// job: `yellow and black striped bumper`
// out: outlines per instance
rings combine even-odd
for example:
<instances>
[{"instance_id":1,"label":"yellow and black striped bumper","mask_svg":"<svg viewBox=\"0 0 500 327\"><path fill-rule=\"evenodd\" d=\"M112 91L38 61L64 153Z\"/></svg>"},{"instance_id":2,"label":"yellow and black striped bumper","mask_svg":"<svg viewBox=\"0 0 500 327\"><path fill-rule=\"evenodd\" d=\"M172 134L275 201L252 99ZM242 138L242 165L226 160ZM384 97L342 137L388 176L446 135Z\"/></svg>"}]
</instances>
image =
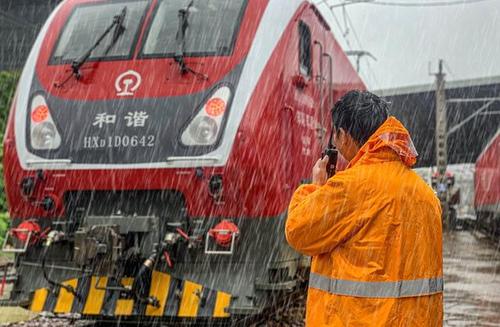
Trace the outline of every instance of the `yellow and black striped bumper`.
<instances>
[{"instance_id":1,"label":"yellow and black striped bumper","mask_svg":"<svg viewBox=\"0 0 500 327\"><path fill-rule=\"evenodd\" d=\"M79 313L89 316L139 316L162 317L177 317L224 318L229 316L225 309L230 305L231 295L220 291L210 289L190 281L177 279L166 273L154 270L149 295L156 298L159 302L159 307L137 303L130 299L120 298L120 292L103 289L108 285L108 279L104 277L91 277L67 280L63 284L72 286L77 291L78 297L62 288L57 292L51 292L48 288L37 289L33 296L30 309L35 312L47 311L57 313ZM133 278L124 278L121 285L130 286L133 282Z\"/></svg>"}]
</instances>

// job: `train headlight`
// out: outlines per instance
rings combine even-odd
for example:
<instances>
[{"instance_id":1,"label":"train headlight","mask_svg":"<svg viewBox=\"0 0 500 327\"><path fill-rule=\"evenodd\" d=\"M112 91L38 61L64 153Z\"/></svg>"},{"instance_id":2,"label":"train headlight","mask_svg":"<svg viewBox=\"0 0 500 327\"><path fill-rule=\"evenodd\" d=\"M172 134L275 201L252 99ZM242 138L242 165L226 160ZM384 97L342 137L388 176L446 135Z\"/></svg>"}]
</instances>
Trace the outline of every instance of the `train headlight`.
<instances>
[{"instance_id":1,"label":"train headlight","mask_svg":"<svg viewBox=\"0 0 500 327\"><path fill-rule=\"evenodd\" d=\"M218 124L214 119L207 117L199 116L191 123L188 131L191 138L199 144L213 144L217 138L218 132Z\"/></svg>"},{"instance_id":2,"label":"train headlight","mask_svg":"<svg viewBox=\"0 0 500 327\"><path fill-rule=\"evenodd\" d=\"M43 96L41 95L36 95L33 99L31 105L31 129L30 133L31 137L31 144L34 149L39 150L44 150L57 149L61 143L61 138L56 126L51 116L49 108Z\"/></svg>"},{"instance_id":3,"label":"train headlight","mask_svg":"<svg viewBox=\"0 0 500 327\"><path fill-rule=\"evenodd\" d=\"M37 125L33 128L31 136L32 142L32 146L36 149L49 149L54 148L54 145L56 137L56 130L55 126L51 123L47 122L42 123Z\"/></svg>"},{"instance_id":4,"label":"train headlight","mask_svg":"<svg viewBox=\"0 0 500 327\"><path fill-rule=\"evenodd\" d=\"M184 145L191 146L206 146L215 144L220 134L223 120L231 95L231 89L227 86L220 86L205 103L201 109L183 132L181 137L181 141Z\"/></svg>"}]
</instances>

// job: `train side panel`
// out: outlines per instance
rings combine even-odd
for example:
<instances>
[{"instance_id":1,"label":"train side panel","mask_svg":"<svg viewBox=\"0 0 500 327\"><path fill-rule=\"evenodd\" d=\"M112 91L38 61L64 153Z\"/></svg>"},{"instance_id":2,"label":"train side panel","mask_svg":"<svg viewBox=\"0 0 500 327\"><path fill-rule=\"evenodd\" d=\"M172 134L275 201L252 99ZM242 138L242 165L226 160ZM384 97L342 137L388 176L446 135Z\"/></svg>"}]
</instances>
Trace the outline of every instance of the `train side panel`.
<instances>
[{"instance_id":1,"label":"train side panel","mask_svg":"<svg viewBox=\"0 0 500 327\"><path fill-rule=\"evenodd\" d=\"M479 157L476 163L475 178L475 205L477 216L477 222L481 228L494 237L500 237L500 131L495 135Z\"/></svg>"}]
</instances>

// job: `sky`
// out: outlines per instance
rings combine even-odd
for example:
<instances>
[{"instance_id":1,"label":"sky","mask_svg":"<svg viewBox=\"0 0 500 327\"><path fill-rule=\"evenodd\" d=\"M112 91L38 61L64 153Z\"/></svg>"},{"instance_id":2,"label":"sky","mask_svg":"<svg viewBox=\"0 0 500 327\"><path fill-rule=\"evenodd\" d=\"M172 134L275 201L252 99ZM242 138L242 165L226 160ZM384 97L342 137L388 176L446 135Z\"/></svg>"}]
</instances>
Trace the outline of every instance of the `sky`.
<instances>
[{"instance_id":1,"label":"sky","mask_svg":"<svg viewBox=\"0 0 500 327\"><path fill-rule=\"evenodd\" d=\"M449 6L417 7L388 6L366 3L360 3L333 8L334 16L327 5L320 0L314 0L329 23L335 36L345 50L367 50L377 59L361 58L360 73L369 89L374 90L433 83L434 77L429 75L429 62L431 72L437 72L439 58L444 60L447 81L487 77L500 75L500 0L461 0L466 3ZM394 3L416 3L457 2L454 0L371 0L375 2ZM340 0L328 0L328 5L337 5L348 1Z\"/></svg>"}]
</instances>

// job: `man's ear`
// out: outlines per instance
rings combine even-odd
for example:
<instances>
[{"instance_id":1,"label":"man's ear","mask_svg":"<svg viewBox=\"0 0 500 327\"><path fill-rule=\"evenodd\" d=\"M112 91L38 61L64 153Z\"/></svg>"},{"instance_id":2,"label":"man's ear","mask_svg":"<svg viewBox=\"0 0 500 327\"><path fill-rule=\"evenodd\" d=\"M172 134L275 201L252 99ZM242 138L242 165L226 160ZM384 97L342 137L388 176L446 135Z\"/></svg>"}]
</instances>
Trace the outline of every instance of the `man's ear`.
<instances>
[{"instance_id":1,"label":"man's ear","mask_svg":"<svg viewBox=\"0 0 500 327\"><path fill-rule=\"evenodd\" d=\"M346 131L342 129L343 137L342 135L344 144L355 147L359 149L361 147L355 139ZM357 153L357 150L356 151Z\"/></svg>"},{"instance_id":2,"label":"man's ear","mask_svg":"<svg viewBox=\"0 0 500 327\"><path fill-rule=\"evenodd\" d=\"M341 127L338 131L338 133L337 137L341 144L345 144L347 140L347 136L348 136L346 131L342 128Z\"/></svg>"}]
</instances>

